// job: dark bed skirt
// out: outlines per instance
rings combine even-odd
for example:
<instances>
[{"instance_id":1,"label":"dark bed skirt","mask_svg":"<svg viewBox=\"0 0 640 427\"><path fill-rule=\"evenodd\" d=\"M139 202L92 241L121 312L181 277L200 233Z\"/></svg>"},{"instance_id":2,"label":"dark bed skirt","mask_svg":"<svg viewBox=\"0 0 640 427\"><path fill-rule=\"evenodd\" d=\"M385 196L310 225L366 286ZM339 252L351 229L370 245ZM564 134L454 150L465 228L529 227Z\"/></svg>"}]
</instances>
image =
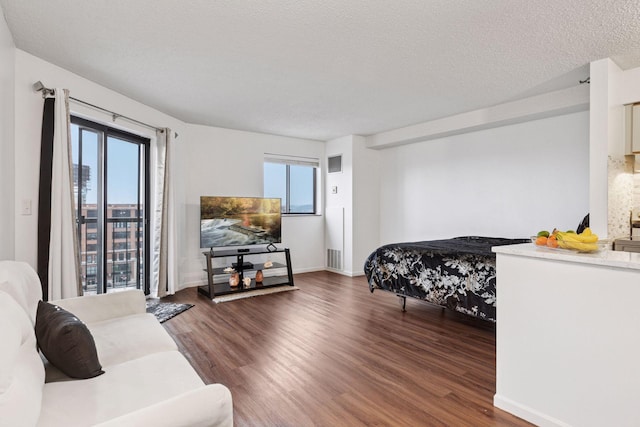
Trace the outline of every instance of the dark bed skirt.
<instances>
[{"instance_id":1,"label":"dark bed skirt","mask_svg":"<svg viewBox=\"0 0 640 427\"><path fill-rule=\"evenodd\" d=\"M381 289L393 292L399 295L416 298L491 322L496 322L496 256L490 249L495 246L525 243L530 239L512 239L472 236L464 236L450 239L385 245L380 247L367 258L364 267L370 290Z\"/></svg>"}]
</instances>

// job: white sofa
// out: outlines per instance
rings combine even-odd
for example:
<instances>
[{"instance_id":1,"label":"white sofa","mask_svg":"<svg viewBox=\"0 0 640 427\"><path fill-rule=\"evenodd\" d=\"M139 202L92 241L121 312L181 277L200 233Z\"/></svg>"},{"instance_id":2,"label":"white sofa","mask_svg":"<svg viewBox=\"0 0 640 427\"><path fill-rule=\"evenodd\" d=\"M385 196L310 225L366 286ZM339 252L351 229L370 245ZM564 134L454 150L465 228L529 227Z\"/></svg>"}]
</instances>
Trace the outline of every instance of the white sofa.
<instances>
[{"instance_id":1,"label":"white sofa","mask_svg":"<svg viewBox=\"0 0 640 427\"><path fill-rule=\"evenodd\" d=\"M35 272L28 264L12 261L0 261L0 380L0 426L167 426L233 426L232 398L228 389L221 384L205 385L198 375L179 351L175 343L153 315L146 313L144 293L137 291L128 291L110 294L75 298L51 302L74 314L87 325L95 341L99 360L105 373L94 378L78 380L67 377L43 359L37 348L34 328L38 303L42 295L40 282Z\"/></svg>"}]
</instances>

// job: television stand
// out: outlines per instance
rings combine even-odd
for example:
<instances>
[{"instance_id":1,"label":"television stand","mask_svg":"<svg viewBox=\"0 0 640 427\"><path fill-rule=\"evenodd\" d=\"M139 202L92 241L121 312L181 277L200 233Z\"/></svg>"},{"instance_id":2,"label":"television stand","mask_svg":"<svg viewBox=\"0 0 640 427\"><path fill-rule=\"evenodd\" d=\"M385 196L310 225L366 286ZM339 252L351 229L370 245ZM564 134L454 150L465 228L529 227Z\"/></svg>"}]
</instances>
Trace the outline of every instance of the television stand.
<instances>
[{"instance_id":1,"label":"television stand","mask_svg":"<svg viewBox=\"0 0 640 427\"><path fill-rule=\"evenodd\" d=\"M241 265L242 265L242 270L244 271L248 270L253 269L254 266L253 263L247 261L243 261ZM234 262L233 264L232 262L232 267L237 270L238 270L238 266L239 264L238 262Z\"/></svg>"},{"instance_id":2,"label":"television stand","mask_svg":"<svg viewBox=\"0 0 640 427\"><path fill-rule=\"evenodd\" d=\"M202 252L206 259L207 284L198 287L198 293L212 299L216 296L272 287L286 285L294 286L289 248L284 249L253 251L249 253L239 253L235 251L223 250L217 251L211 250ZM239 275L240 281L239 286L231 287L228 280L236 271ZM263 276L262 282L257 283L255 278L258 270L262 270ZM246 286L242 280L246 277L251 278L251 283ZM227 271L229 267L234 268L234 272ZM245 261L248 257L252 261Z\"/></svg>"}]
</instances>

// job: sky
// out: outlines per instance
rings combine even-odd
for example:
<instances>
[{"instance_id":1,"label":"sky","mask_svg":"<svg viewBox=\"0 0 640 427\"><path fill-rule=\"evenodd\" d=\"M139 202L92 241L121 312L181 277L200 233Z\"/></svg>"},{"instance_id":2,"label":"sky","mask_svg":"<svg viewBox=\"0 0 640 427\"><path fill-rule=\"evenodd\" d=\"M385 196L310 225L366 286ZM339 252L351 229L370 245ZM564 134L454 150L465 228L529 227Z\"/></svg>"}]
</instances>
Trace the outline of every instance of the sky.
<instances>
[{"instance_id":1,"label":"sky","mask_svg":"<svg viewBox=\"0 0 640 427\"><path fill-rule=\"evenodd\" d=\"M313 189L313 175L314 171L312 167L306 166L290 165L290 193L291 199L290 203L293 211L295 206L304 206L311 210L313 209L314 196ZM286 197L286 165L277 163L264 163L265 176L264 185L264 197L270 197L281 198L284 205Z\"/></svg>"},{"instance_id":2,"label":"sky","mask_svg":"<svg viewBox=\"0 0 640 427\"><path fill-rule=\"evenodd\" d=\"M115 138L109 137L107 144L107 195L109 204L136 204L138 197L138 186L137 182L138 166L138 145ZM86 204L93 204L97 203L98 145L98 133L82 128L82 136L83 164L90 167L90 179L88 183L89 189L86 196ZM79 164L78 154L79 134L80 129L76 124L71 125L72 154L73 164Z\"/></svg>"}]
</instances>

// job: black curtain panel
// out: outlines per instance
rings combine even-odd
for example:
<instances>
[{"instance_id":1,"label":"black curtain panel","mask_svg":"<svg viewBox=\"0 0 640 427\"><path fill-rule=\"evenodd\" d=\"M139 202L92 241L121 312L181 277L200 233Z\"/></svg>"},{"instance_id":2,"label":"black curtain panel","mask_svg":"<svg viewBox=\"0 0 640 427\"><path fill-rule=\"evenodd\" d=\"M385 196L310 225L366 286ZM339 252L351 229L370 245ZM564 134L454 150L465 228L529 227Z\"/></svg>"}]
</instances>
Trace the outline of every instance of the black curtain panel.
<instances>
[{"instance_id":1,"label":"black curtain panel","mask_svg":"<svg viewBox=\"0 0 640 427\"><path fill-rule=\"evenodd\" d=\"M38 218L37 259L37 272L41 281L43 297L44 302L48 300L48 276L51 221L51 199L52 177L53 150L54 130L54 112L55 98L46 98L44 102L42 125L41 140L40 170L39 189Z\"/></svg>"}]
</instances>

